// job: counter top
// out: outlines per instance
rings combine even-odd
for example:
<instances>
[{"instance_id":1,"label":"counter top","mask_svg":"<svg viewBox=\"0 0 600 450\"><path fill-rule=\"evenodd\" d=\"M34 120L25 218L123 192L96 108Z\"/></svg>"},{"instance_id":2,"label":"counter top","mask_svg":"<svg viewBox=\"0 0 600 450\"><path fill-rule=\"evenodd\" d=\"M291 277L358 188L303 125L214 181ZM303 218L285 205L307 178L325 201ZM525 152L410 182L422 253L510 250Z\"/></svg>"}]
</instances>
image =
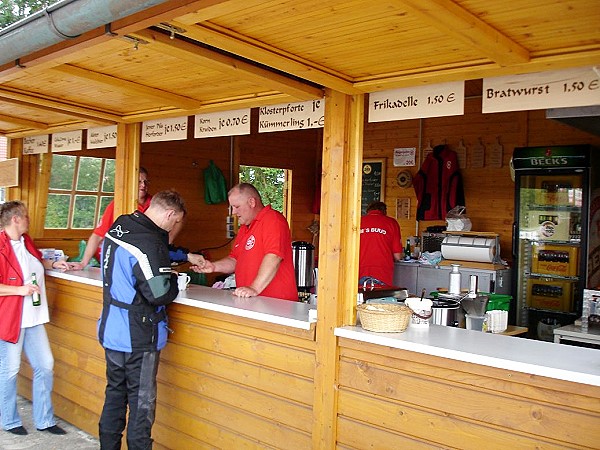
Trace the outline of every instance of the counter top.
<instances>
[{"instance_id":1,"label":"counter top","mask_svg":"<svg viewBox=\"0 0 600 450\"><path fill-rule=\"evenodd\" d=\"M427 328L408 328L404 333L379 333L367 331L358 326L349 326L335 329L336 336L409 351L503 369L596 386L600 386L600 354L599 350L564 345L547 342L500 335L437 325L432 325Z\"/></svg>"},{"instance_id":2,"label":"counter top","mask_svg":"<svg viewBox=\"0 0 600 450\"><path fill-rule=\"evenodd\" d=\"M216 289L209 287L190 284L187 290L180 292L174 303L184 304L190 306L266 322L302 329L309 330L311 326L308 316L311 309L316 309L316 306L303 303L284 300L280 300L262 296L247 298L234 297L231 290ZM67 280L79 282L90 285L102 287L102 280L100 268L87 268L81 271L71 271L63 272L55 270L48 270L46 275Z\"/></svg>"}]
</instances>

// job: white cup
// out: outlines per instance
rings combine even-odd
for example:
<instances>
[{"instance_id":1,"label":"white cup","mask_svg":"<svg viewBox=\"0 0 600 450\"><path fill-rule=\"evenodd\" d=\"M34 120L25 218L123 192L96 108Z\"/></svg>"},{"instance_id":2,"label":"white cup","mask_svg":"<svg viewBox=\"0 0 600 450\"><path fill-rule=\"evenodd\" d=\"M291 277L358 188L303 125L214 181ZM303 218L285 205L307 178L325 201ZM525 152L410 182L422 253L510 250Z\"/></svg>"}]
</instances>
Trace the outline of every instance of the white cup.
<instances>
[{"instance_id":1,"label":"white cup","mask_svg":"<svg viewBox=\"0 0 600 450\"><path fill-rule=\"evenodd\" d=\"M179 273L178 276L178 286L179 290L186 290L190 282L191 278L188 274L184 273Z\"/></svg>"}]
</instances>

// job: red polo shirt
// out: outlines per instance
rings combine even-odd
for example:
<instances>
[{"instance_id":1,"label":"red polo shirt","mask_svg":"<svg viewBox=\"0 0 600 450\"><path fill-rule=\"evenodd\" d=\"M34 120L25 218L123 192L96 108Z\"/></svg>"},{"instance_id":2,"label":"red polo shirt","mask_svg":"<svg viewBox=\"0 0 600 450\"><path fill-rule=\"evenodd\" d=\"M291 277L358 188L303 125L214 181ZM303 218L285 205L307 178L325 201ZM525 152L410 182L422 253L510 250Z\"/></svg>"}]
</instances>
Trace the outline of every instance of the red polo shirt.
<instances>
[{"instance_id":1,"label":"red polo shirt","mask_svg":"<svg viewBox=\"0 0 600 450\"><path fill-rule=\"evenodd\" d=\"M236 260L235 278L237 286L250 286L254 280L265 255L271 253L279 256L282 260L275 276L269 285L259 294L264 296L297 301L298 295L292 257L291 235L287 221L282 214L274 210L268 205L262 209L250 225L242 225L236 237L230 256Z\"/></svg>"},{"instance_id":2,"label":"red polo shirt","mask_svg":"<svg viewBox=\"0 0 600 450\"><path fill-rule=\"evenodd\" d=\"M361 218L360 241L359 279L364 276L368 276L373 277L389 285L393 285L394 258L393 253L402 253L402 241L400 229L398 222L393 218L386 216L382 211L376 210L372 210Z\"/></svg>"}]
</instances>

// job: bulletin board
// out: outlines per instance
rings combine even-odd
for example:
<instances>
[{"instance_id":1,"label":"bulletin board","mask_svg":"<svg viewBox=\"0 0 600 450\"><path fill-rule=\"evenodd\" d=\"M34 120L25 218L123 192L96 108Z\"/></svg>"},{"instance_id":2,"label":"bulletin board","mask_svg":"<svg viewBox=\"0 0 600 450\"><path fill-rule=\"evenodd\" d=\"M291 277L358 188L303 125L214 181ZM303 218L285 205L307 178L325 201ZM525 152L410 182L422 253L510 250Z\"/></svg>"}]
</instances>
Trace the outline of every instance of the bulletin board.
<instances>
[{"instance_id":1,"label":"bulletin board","mask_svg":"<svg viewBox=\"0 0 600 450\"><path fill-rule=\"evenodd\" d=\"M362 215L366 214L367 206L374 201L384 201L385 179L386 164L385 159L364 159L362 165L362 184L361 207L361 213Z\"/></svg>"},{"instance_id":2,"label":"bulletin board","mask_svg":"<svg viewBox=\"0 0 600 450\"><path fill-rule=\"evenodd\" d=\"M19 182L18 177L19 162L18 158L13 158L0 162L0 187L11 187L18 186Z\"/></svg>"}]
</instances>

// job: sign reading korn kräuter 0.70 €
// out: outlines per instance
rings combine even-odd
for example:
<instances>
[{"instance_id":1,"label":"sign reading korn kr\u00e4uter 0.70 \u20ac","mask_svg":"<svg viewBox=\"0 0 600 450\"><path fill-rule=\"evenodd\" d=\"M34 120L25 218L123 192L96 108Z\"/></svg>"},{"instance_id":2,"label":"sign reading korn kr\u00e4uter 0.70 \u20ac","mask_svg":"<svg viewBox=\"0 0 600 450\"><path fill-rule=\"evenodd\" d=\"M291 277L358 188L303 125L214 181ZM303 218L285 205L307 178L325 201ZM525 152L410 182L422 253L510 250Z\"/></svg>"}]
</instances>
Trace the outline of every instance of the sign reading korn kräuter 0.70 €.
<instances>
[{"instance_id":1,"label":"sign reading korn kr\u00e4uter 0.70 \u20ac","mask_svg":"<svg viewBox=\"0 0 600 450\"><path fill-rule=\"evenodd\" d=\"M369 94L369 101L368 118L369 122L378 122L433 117L460 115L464 114L464 81L412 87L377 92Z\"/></svg>"},{"instance_id":2,"label":"sign reading korn kr\u00e4uter 0.70 \u20ac","mask_svg":"<svg viewBox=\"0 0 600 450\"><path fill-rule=\"evenodd\" d=\"M244 135L250 134L251 109L247 108L238 110L201 114L195 115L194 138L201 138L225 136Z\"/></svg>"}]
</instances>

